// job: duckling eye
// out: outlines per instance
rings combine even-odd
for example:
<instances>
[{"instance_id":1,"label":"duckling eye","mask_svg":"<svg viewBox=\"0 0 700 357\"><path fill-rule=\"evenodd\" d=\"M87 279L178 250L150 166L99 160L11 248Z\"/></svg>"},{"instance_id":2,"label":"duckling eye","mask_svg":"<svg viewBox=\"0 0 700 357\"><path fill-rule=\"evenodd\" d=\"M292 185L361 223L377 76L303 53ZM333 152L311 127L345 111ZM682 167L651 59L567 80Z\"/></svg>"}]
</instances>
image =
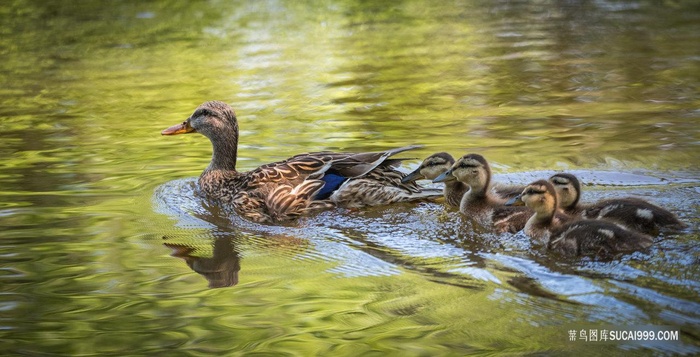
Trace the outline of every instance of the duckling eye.
<instances>
[{"instance_id":1,"label":"duckling eye","mask_svg":"<svg viewBox=\"0 0 700 357\"><path fill-rule=\"evenodd\" d=\"M525 193L526 195L543 194L544 192L545 191L534 190L536 189L530 188Z\"/></svg>"}]
</instances>

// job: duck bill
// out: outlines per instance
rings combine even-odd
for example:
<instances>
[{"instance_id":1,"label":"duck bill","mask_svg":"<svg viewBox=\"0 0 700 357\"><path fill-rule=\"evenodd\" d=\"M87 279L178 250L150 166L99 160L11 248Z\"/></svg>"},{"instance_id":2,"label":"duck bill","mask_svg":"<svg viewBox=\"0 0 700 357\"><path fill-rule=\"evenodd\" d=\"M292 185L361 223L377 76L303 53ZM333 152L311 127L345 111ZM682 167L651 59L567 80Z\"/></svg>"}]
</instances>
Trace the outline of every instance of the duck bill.
<instances>
[{"instance_id":1,"label":"duck bill","mask_svg":"<svg viewBox=\"0 0 700 357\"><path fill-rule=\"evenodd\" d=\"M518 195L518 196L512 198L505 203L506 206L523 206L525 205L521 198L522 195Z\"/></svg>"},{"instance_id":2,"label":"duck bill","mask_svg":"<svg viewBox=\"0 0 700 357\"><path fill-rule=\"evenodd\" d=\"M190 126L188 121L183 122L183 123L169 127L161 132L162 135L174 135L190 133L195 132L195 129Z\"/></svg>"},{"instance_id":3,"label":"duck bill","mask_svg":"<svg viewBox=\"0 0 700 357\"><path fill-rule=\"evenodd\" d=\"M411 182L422 179L424 178L422 174L420 174L420 168L418 168L401 179L401 183L406 183Z\"/></svg>"},{"instance_id":4,"label":"duck bill","mask_svg":"<svg viewBox=\"0 0 700 357\"><path fill-rule=\"evenodd\" d=\"M436 177L432 182L436 183L445 182L451 181L457 179L453 176L452 175L452 170L449 170Z\"/></svg>"}]
</instances>

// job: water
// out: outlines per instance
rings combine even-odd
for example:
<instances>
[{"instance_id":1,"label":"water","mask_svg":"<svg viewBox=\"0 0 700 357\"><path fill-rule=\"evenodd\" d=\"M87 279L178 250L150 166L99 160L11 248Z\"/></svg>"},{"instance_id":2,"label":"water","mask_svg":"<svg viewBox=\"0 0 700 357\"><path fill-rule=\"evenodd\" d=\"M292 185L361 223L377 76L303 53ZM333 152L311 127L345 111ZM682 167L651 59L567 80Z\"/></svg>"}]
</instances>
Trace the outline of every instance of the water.
<instances>
[{"instance_id":1,"label":"water","mask_svg":"<svg viewBox=\"0 0 700 357\"><path fill-rule=\"evenodd\" d=\"M700 201L700 113L698 109L700 8L693 2L569 1L341 2L115 1L48 2L24 0L0 5L0 155L0 257L0 351L8 355L189 355L254 353L288 355L457 355L502 352L512 354L696 354L700 352L699 213ZM208 162L211 146L202 136L160 137L160 130L184 120L201 101L222 99L235 107L242 128L238 168L247 169L297 153L320 150L368 151L419 143L425 148L407 153L406 171L433 152L480 153L490 160L500 182L524 183L557 170L575 171L585 183L585 200L634 194L664 205L690 224L686 231L661 235L651 249L606 261L555 258L522 235L492 235L439 203L408 204L357 211L336 209L281 226L258 225L225 215L193 195L193 182ZM646 327L680 330L680 341L571 342L569 330L638 329Z\"/></svg>"}]
</instances>

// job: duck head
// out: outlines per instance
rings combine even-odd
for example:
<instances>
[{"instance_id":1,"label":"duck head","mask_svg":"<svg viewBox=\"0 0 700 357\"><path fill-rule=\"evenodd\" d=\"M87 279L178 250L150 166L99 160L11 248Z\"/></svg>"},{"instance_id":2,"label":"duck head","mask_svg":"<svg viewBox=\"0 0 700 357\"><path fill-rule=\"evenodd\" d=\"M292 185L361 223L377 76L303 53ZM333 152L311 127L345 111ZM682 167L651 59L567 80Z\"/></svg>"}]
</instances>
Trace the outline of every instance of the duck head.
<instances>
[{"instance_id":1,"label":"duck head","mask_svg":"<svg viewBox=\"0 0 700 357\"><path fill-rule=\"evenodd\" d=\"M560 207L564 209L570 209L575 207L579 203L581 189L580 182L575 175L564 173L557 173L549 178L549 180L553 185L558 197Z\"/></svg>"},{"instance_id":2,"label":"duck head","mask_svg":"<svg viewBox=\"0 0 700 357\"><path fill-rule=\"evenodd\" d=\"M237 155L238 133L238 125L235 113L229 105L220 101L210 101L204 103L197 107L191 116L181 123L170 127L161 132L162 135L175 135L193 133L198 132L211 140L213 151L212 161L209 168L213 169L234 170Z\"/></svg>"},{"instance_id":3,"label":"duck head","mask_svg":"<svg viewBox=\"0 0 700 357\"><path fill-rule=\"evenodd\" d=\"M229 105L220 101L210 101L204 103L197 107L191 116L186 119L183 123L172 126L162 131L161 135L176 135L197 132L211 139L221 132L235 132L237 137L238 131L238 126L235 113Z\"/></svg>"},{"instance_id":4,"label":"duck head","mask_svg":"<svg viewBox=\"0 0 700 357\"><path fill-rule=\"evenodd\" d=\"M505 203L512 206L524 205L535 211L537 215L551 217L555 213L557 206L557 195L554 186L549 182L545 180L538 180L526 186L521 194Z\"/></svg>"},{"instance_id":5,"label":"duck head","mask_svg":"<svg viewBox=\"0 0 700 357\"><path fill-rule=\"evenodd\" d=\"M410 173L402 179L402 183L404 183L422 179L426 179L433 180L451 168L455 161L451 155L445 152L441 152L432 155L425 159L417 169Z\"/></svg>"},{"instance_id":6,"label":"duck head","mask_svg":"<svg viewBox=\"0 0 700 357\"><path fill-rule=\"evenodd\" d=\"M478 154L467 154L455 162L450 169L433 180L433 182L444 182L455 179L471 187L471 190L475 192L485 192L490 183L491 171L488 163L484 157Z\"/></svg>"}]
</instances>

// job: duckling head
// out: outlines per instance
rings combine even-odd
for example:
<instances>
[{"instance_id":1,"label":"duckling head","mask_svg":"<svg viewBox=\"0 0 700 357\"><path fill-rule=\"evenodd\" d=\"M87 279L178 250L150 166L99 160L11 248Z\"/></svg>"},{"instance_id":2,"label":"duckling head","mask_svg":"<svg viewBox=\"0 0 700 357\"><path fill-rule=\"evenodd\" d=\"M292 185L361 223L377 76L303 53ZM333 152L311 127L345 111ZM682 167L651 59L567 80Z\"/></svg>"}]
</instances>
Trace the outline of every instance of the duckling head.
<instances>
[{"instance_id":1,"label":"duckling head","mask_svg":"<svg viewBox=\"0 0 700 357\"><path fill-rule=\"evenodd\" d=\"M574 207L579 203L581 189L580 182L575 175L565 173L557 173L549 178L549 180L553 185L556 191L559 201L559 206L564 209L569 209Z\"/></svg>"},{"instance_id":2,"label":"duckling head","mask_svg":"<svg viewBox=\"0 0 700 357\"><path fill-rule=\"evenodd\" d=\"M485 192L490 183L491 171L488 163L484 157L478 154L468 154L465 155L455 162L449 170L438 177L432 182L443 182L448 180L450 176L463 183L470 186L473 192Z\"/></svg>"},{"instance_id":3,"label":"duckling head","mask_svg":"<svg viewBox=\"0 0 700 357\"><path fill-rule=\"evenodd\" d=\"M439 152L441 153L436 153L426 158L417 169L410 173L402 179L402 183L404 183L422 179L426 179L433 180L451 168L455 161L451 155L445 152Z\"/></svg>"},{"instance_id":4,"label":"duckling head","mask_svg":"<svg viewBox=\"0 0 700 357\"><path fill-rule=\"evenodd\" d=\"M525 205L535 211L537 215L546 216L552 216L555 212L557 208L557 194L553 185L549 182L545 180L538 180L526 186L522 193L517 197L514 200L520 199Z\"/></svg>"}]
</instances>

